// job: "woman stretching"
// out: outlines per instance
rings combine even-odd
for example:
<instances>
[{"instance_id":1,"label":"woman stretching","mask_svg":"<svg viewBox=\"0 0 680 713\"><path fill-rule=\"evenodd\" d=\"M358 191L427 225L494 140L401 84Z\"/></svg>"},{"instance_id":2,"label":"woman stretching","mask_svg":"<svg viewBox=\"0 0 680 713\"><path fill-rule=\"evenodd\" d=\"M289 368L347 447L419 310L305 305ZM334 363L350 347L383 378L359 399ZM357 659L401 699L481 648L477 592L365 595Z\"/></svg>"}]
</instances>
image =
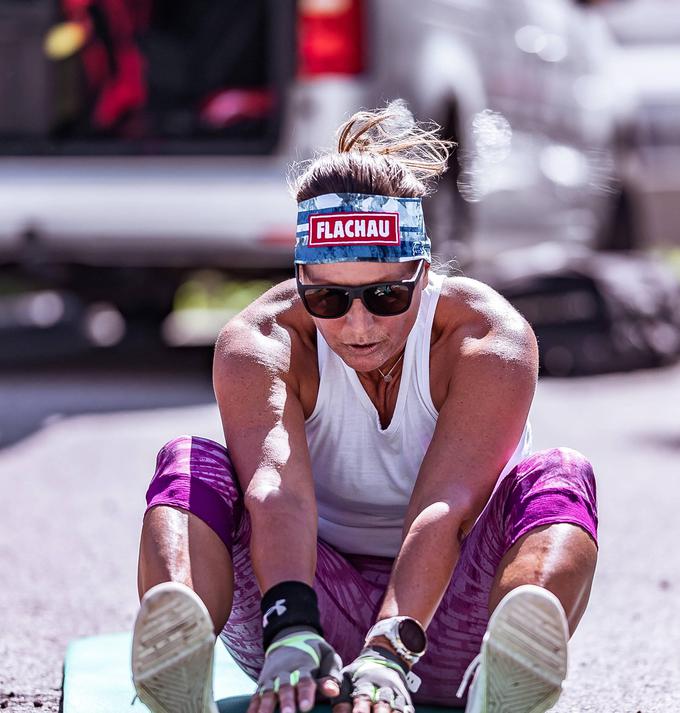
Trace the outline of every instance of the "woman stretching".
<instances>
[{"instance_id":1,"label":"woman stretching","mask_svg":"<svg viewBox=\"0 0 680 713\"><path fill-rule=\"evenodd\" d=\"M138 695L155 713L216 712L212 691L212 655L217 634L239 666L258 683L247 713L308 711L318 701L330 701L334 713L412 713L418 703L465 706L467 712L541 713L556 704L566 674L567 644L586 608L597 558L597 508L593 469L581 453L562 447L532 453L528 415L537 380L537 342L529 325L507 301L485 284L463 277L447 277L433 270L421 202L447 164L449 148L434 132L415 123L402 101L375 112L359 112L340 128L337 148L300 168L295 187L298 209L294 278L272 288L224 326L214 352L214 381L227 447L201 437L180 436L162 447L149 491L141 538L139 569L140 610L135 625L132 666Z\"/></svg>"}]
</instances>

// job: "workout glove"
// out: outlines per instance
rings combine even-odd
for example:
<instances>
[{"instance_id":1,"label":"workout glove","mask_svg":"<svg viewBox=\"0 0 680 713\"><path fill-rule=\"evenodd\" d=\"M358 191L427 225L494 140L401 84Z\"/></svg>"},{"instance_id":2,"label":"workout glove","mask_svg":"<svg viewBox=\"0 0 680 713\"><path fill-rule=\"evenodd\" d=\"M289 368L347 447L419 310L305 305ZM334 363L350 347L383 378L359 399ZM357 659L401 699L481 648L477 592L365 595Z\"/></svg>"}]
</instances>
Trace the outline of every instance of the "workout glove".
<instances>
[{"instance_id":1,"label":"workout glove","mask_svg":"<svg viewBox=\"0 0 680 713\"><path fill-rule=\"evenodd\" d=\"M311 627L301 626L292 626L281 630L274 638L266 652L264 665L259 678L256 692L261 695L269 691L277 694L281 685L290 684L295 687L300 679L309 677L317 681L326 677L332 677L340 684L342 663L339 656L330 645Z\"/></svg>"},{"instance_id":2,"label":"workout glove","mask_svg":"<svg viewBox=\"0 0 680 713\"><path fill-rule=\"evenodd\" d=\"M407 673L404 667L388 658L375 649L369 646L364 648L356 659L350 664L344 667L341 672L343 676L340 695L331 701L332 705L343 702L353 703L354 696L365 696L373 703L384 701L388 703L393 710L405 713L414 713L415 709L412 704L407 681Z\"/></svg>"}]
</instances>

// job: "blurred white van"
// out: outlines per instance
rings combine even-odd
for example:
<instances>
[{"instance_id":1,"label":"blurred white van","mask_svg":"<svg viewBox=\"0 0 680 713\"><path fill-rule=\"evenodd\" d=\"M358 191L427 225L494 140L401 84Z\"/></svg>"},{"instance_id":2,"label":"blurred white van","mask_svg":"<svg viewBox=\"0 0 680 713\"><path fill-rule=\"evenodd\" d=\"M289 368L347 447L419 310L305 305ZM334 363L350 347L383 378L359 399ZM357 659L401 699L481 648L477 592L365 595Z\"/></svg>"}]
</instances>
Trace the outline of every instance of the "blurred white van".
<instances>
[{"instance_id":1,"label":"blurred white van","mask_svg":"<svg viewBox=\"0 0 680 713\"><path fill-rule=\"evenodd\" d=\"M15 70L0 75L0 92L9 99L0 105L0 261L44 272L98 296L108 288L108 275L154 274L126 282L128 310L152 284L171 283L187 269L207 266L254 271L290 268L296 210L284 179L290 161L309 158L319 147L332 145L335 128L354 111L403 96L418 119L435 119L460 146L436 196L427 201L434 250L467 263L544 241L596 246L604 235L615 235L614 210L621 188L617 181L615 144L629 113L625 97L604 71L611 40L601 20L567 0L297 0L202 0L190 3L120 1L119 10L99 1L0 0L3 66L11 56Z\"/></svg>"},{"instance_id":2,"label":"blurred white van","mask_svg":"<svg viewBox=\"0 0 680 713\"><path fill-rule=\"evenodd\" d=\"M678 227L680 223L680 4L671 0L622 0L596 5L593 9L606 21L618 44L616 70L634 94L636 107L629 134L627 158L622 167L626 182L631 187L635 208L636 231L641 245L677 247L680 242Z\"/></svg>"}]
</instances>

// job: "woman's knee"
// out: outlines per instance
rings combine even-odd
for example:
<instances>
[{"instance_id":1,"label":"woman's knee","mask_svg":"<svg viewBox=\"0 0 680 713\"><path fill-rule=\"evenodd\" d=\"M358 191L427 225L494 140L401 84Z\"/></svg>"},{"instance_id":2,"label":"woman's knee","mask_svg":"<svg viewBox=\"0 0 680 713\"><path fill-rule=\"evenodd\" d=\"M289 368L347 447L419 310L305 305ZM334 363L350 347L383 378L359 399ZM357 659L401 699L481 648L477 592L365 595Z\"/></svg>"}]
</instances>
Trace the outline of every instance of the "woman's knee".
<instances>
[{"instance_id":1,"label":"woman's knee","mask_svg":"<svg viewBox=\"0 0 680 713\"><path fill-rule=\"evenodd\" d=\"M169 441L160 448L156 461L156 473L173 472L184 472L188 474L194 471L198 474L209 468L225 469L230 472L234 471L228 451L223 445L210 439L197 436L181 435Z\"/></svg>"},{"instance_id":2,"label":"woman's knee","mask_svg":"<svg viewBox=\"0 0 680 713\"><path fill-rule=\"evenodd\" d=\"M147 511L158 505L168 505L185 510L197 516L213 529L224 543L231 556L234 537L244 513L241 490L227 450L223 445L206 438L184 435L173 439L164 445L158 453L155 472L146 493Z\"/></svg>"},{"instance_id":3,"label":"woman's knee","mask_svg":"<svg viewBox=\"0 0 680 713\"><path fill-rule=\"evenodd\" d=\"M196 478L218 489L220 485L230 485L241 491L229 453L223 445L204 437L182 435L166 443L159 451L157 457L154 478L173 476L184 476Z\"/></svg>"},{"instance_id":4,"label":"woman's knee","mask_svg":"<svg viewBox=\"0 0 680 713\"><path fill-rule=\"evenodd\" d=\"M529 530L537 527L554 523L567 522L579 525L597 542L598 519L596 481L592 465L588 459L577 450L566 447L558 447L537 452L520 463L513 475L504 505L504 512L508 542L512 543Z\"/></svg>"},{"instance_id":5,"label":"woman's knee","mask_svg":"<svg viewBox=\"0 0 680 713\"><path fill-rule=\"evenodd\" d=\"M559 487L561 482L566 486L573 485L577 487L586 488L595 499L596 494L596 481L592 464L583 454L576 450L568 447L556 447L536 452L520 463L516 470L515 479L518 484L527 479L533 483L550 483L552 487Z\"/></svg>"}]
</instances>

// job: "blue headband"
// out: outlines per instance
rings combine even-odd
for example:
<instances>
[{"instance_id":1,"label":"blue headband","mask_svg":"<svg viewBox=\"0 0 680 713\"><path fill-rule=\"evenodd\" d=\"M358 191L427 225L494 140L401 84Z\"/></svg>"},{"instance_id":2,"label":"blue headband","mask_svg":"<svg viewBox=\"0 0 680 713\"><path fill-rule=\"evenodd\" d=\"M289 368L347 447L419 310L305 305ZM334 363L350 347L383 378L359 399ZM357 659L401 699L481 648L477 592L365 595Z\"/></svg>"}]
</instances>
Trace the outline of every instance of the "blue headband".
<instances>
[{"instance_id":1,"label":"blue headband","mask_svg":"<svg viewBox=\"0 0 680 713\"><path fill-rule=\"evenodd\" d=\"M422 259L431 262L431 244L425 230L421 198L403 198L355 193L330 193L303 201L298 204L295 262L302 264L367 261L390 262L401 262Z\"/></svg>"}]
</instances>

